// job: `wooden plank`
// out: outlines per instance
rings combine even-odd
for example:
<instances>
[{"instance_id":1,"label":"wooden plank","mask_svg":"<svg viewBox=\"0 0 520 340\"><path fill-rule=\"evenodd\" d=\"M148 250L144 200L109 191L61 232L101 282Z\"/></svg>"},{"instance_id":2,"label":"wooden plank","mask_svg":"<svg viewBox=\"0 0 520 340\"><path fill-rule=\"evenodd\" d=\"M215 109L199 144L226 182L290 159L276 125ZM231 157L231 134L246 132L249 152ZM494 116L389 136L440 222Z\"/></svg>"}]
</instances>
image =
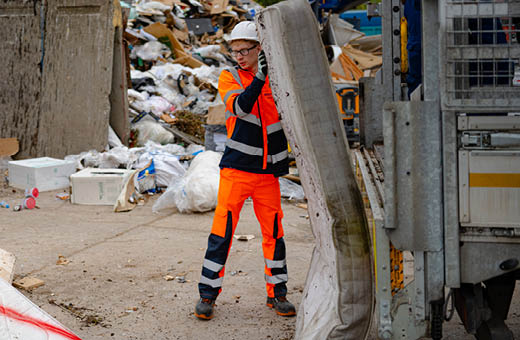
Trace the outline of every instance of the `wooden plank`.
<instances>
[{"instance_id":1,"label":"wooden plank","mask_svg":"<svg viewBox=\"0 0 520 340\"><path fill-rule=\"evenodd\" d=\"M45 283L44 281L34 277L33 277L28 276L23 278L16 280L13 282L13 286L19 289L30 290L37 288L44 285Z\"/></svg>"},{"instance_id":2,"label":"wooden plank","mask_svg":"<svg viewBox=\"0 0 520 340\"><path fill-rule=\"evenodd\" d=\"M346 76L348 80L359 80L363 75L363 71L354 63L350 57L345 54L341 54L339 57L339 60Z\"/></svg>"},{"instance_id":3,"label":"wooden plank","mask_svg":"<svg viewBox=\"0 0 520 340\"><path fill-rule=\"evenodd\" d=\"M177 63L188 66L192 68L196 68L205 64L197 60L187 53L185 51L182 45L175 36L171 30L167 28L167 26L161 23L155 23L144 28L147 33L151 34L157 38L167 37L172 47L172 51L175 55L174 63Z\"/></svg>"},{"instance_id":4,"label":"wooden plank","mask_svg":"<svg viewBox=\"0 0 520 340\"><path fill-rule=\"evenodd\" d=\"M383 66L382 65L382 57L378 56L356 49L349 45L342 47L343 53L350 57L357 65L361 70L365 70Z\"/></svg>"},{"instance_id":5,"label":"wooden plank","mask_svg":"<svg viewBox=\"0 0 520 340\"><path fill-rule=\"evenodd\" d=\"M161 124L164 128L172 133L176 137L190 144L195 144L204 145L204 142L198 138L190 135L181 131L177 128L172 126L168 126L164 124Z\"/></svg>"},{"instance_id":6,"label":"wooden plank","mask_svg":"<svg viewBox=\"0 0 520 340\"><path fill-rule=\"evenodd\" d=\"M0 278L3 279L9 283L11 283L13 278L14 272L14 267L16 259L14 255L2 249L0 249Z\"/></svg>"}]
</instances>

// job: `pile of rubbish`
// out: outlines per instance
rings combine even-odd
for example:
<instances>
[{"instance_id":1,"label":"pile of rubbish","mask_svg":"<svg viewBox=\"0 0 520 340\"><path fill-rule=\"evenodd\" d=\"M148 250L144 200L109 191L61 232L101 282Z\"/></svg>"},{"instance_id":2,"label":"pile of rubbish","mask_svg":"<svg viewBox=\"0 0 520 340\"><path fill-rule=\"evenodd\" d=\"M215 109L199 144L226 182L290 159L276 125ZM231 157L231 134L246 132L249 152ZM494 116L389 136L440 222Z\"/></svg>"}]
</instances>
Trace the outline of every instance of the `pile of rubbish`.
<instances>
[{"instance_id":1,"label":"pile of rubbish","mask_svg":"<svg viewBox=\"0 0 520 340\"><path fill-rule=\"evenodd\" d=\"M218 164L226 141L224 106L217 90L219 76L222 70L235 65L226 39L237 22L252 19L261 6L245 0L121 0L124 33L123 37L127 60L127 74L130 129L130 140L123 144L113 130L109 127L109 144L104 153L93 150L76 155L68 155L64 160L38 159L40 169L57 166L65 172L63 178L70 176L70 182L63 183L63 189L72 186L71 202L81 204L114 204L114 211L127 211L143 201L143 196L165 191L152 207L154 211L173 208L181 212L200 212L214 209L218 190L219 172ZM326 47L332 78L335 83L356 84L361 77L373 76L381 66L381 36L366 36L336 15L331 15L327 28L335 39ZM305 196L298 182L297 168L291 167L291 175L280 180L282 196L297 201L304 200ZM82 184L92 182L86 189L94 189L93 182L108 185L99 193L80 196ZM35 171L30 159L27 164L20 164L21 173ZM114 184L113 192L109 196L108 183ZM15 176L9 170L9 180L16 182ZM60 198L68 196L61 192Z\"/></svg>"},{"instance_id":2,"label":"pile of rubbish","mask_svg":"<svg viewBox=\"0 0 520 340\"><path fill-rule=\"evenodd\" d=\"M221 99L217 92L218 77L222 70L235 65L225 38L239 21L251 20L256 11L261 8L258 4L226 0L199 1L193 0L160 0L152 1L141 0L137 1L120 1L127 20L123 37L128 48L129 76L132 88L128 91L131 120L131 135L130 146L142 146L149 140L162 144L177 142L205 144L207 114L211 107L219 107L217 114L224 115ZM217 147L211 134L210 149L215 150ZM218 130L209 128L210 132Z\"/></svg>"},{"instance_id":3,"label":"pile of rubbish","mask_svg":"<svg viewBox=\"0 0 520 340\"><path fill-rule=\"evenodd\" d=\"M333 38L331 44L326 47L327 54L330 64L331 76L334 83L343 83L358 84L360 77L375 77L376 72L382 67L382 44L381 35L366 36L365 33L356 30L353 25L348 22L343 20L336 14L330 14L327 28Z\"/></svg>"}]
</instances>

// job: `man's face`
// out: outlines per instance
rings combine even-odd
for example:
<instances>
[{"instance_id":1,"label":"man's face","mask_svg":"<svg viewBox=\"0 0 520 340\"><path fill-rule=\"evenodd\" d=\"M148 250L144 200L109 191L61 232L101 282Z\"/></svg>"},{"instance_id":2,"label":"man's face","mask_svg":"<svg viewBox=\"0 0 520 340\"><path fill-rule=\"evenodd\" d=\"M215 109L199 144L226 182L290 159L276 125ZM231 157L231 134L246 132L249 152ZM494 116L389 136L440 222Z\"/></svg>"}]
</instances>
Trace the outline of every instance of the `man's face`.
<instances>
[{"instance_id":1,"label":"man's face","mask_svg":"<svg viewBox=\"0 0 520 340\"><path fill-rule=\"evenodd\" d=\"M261 49L259 44L253 41L241 40L237 40L232 42L231 43L231 48L234 58L240 66L241 68L255 72L257 71L258 55ZM238 53L238 51L242 51L244 53ZM244 55L241 54L248 54Z\"/></svg>"}]
</instances>

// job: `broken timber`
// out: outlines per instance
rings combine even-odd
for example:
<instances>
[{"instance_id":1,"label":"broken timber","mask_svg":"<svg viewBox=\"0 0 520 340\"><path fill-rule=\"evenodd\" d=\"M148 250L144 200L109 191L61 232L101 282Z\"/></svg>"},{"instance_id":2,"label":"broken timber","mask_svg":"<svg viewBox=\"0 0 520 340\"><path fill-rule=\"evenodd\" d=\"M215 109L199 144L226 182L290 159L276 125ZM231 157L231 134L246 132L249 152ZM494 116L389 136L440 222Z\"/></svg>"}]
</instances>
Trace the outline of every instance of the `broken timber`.
<instances>
[{"instance_id":1,"label":"broken timber","mask_svg":"<svg viewBox=\"0 0 520 340\"><path fill-rule=\"evenodd\" d=\"M282 125L293 150L307 198L311 226L316 239L316 243L297 320L295 339L363 339L367 336L373 312L373 279L369 233L362 200L355 178L346 138L340 119L329 73L329 69L316 20L306 0L288 0L269 7L260 13L256 18L262 46L268 58L270 83L278 110L282 118Z\"/></svg>"},{"instance_id":2,"label":"broken timber","mask_svg":"<svg viewBox=\"0 0 520 340\"><path fill-rule=\"evenodd\" d=\"M0 279L4 279L6 282L11 283L13 278L14 271L14 267L16 259L14 255L2 249L0 249Z\"/></svg>"}]
</instances>

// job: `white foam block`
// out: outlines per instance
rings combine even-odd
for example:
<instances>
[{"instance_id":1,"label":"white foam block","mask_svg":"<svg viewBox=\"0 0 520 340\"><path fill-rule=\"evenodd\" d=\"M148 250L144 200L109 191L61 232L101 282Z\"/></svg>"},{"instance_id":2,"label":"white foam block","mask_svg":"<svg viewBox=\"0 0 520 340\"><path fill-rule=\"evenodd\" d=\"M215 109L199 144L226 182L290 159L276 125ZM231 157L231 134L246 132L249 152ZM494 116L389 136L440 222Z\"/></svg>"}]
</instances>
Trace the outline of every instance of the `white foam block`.
<instances>
[{"instance_id":1,"label":"white foam block","mask_svg":"<svg viewBox=\"0 0 520 340\"><path fill-rule=\"evenodd\" d=\"M71 185L72 189L71 202L74 204L99 205L114 205L123 187L126 177L132 174L135 170L115 169L105 169L87 168L76 173L71 176Z\"/></svg>"},{"instance_id":2,"label":"white foam block","mask_svg":"<svg viewBox=\"0 0 520 340\"><path fill-rule=\"evenodd\" d=\"M41 192L62 189L69 187L69 178L76 170L76 165L74 161L68 161L47 157L28 159L24 160L12 161L8 162L9 178L9 184L15 188L24 189L35 187Z\"/></svg>"}]
</instances>

